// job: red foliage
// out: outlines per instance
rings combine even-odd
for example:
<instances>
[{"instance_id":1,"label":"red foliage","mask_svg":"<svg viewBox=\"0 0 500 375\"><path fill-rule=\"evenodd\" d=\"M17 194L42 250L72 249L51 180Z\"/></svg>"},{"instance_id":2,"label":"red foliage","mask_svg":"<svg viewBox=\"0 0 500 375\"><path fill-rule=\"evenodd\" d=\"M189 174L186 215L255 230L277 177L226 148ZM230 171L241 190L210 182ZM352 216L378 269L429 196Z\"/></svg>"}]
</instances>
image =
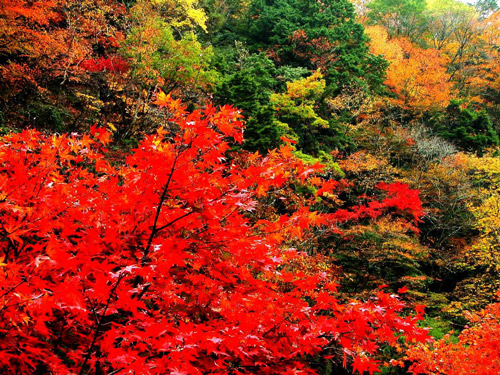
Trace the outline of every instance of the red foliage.
<instances>
[{"instance_id":1,"label":"red foliage","mask_svg":"<svg viewBox=\"0 0 500 375\"><path fill-rule=\"evenodd\" d=\"M394 211L399 214L407 216L416 224L424 214L422 203L419 197L419 191L411 189L406 184L399 182L388 184L381 182L376 187L381 190L386 192L387 196L382 201L372 200L368 204L355 206L351 208L338 210L330 216L333 221L339 223L367 218L376 218L390 211ZM413 231L418 231L417 227L413 226Z\"/></svg>"},{"instance_id":2,"label":"red foliage","mask_svg":"<svg viewBox=\"0 0 500 375\"><path fill-rule=\"evenodd\" d=\"M411 374L448 375L466 375L470 374L487 375L500 373L500 303L495 303L478 313L468 315L472 326L467 328L460 334L458 342L454 342L450 339L450 335L446 335L443 339L438 341L430 348L424 345L414 347L408 353L408 359L414 362L409 370Z\"/></svg>"},{"instance_id":3,"label":"red foliage","mask_svg":"<svg viewBox=\"0 0 500 375\"><path fill-rule=\"evenodd\" d=\"M381 208L393 208L399 211L410 215L415 222L418 222L424 214L421 201L419 197L419 191L411 189L406 184L399 182L388 184L381 182L376 186L387 193L387 197L380 204Z\"/></svg>"},{"instance_id":4,"label":"red foliage","mask_svg":"<svg viewBox=\"0 0 500 375\"><path fill-rule=\"evenodd\" d=\"M373 356L384 342L394 346L402 334L409 340L425 340L426 332L415 325L422 316L400 316L404 303L380 289L372 300L342 304L336 298L335 276L324 270L304 270L292 265L312 258L286 246L290 235L299 240L302 232L328 221L305 206L292 214L253 223L247 218L257 199L294 178L307 179L314 169L293 158L288 146L263 158L252 154L253 163L247 168L225 160L229 137L241 141L242 130L239 113L230 107L204 109L188 114L182 104L161 93L156 103L168 109L175 133L162 129L145 138L121 166L109 165L104 148L111 136L105 130L93 127L91 135L46 136L31 130L0 139L0 290L0 373L99 374L284 374L315 373L307 367L306 355L317 355L325 346L339 348L359 372L373 372L379 367ZM387 186L388 201L381 206L407 209L410 205L391 201L404 189Z\"/></svg>"},{"instance_id":5,"label":"red foliage","mask_svg":"<svg viewBox=\"0 0 500 375\"><path fill-rule=\"evenodd\" d=\"M101 57L97 59L89 59L82 62L80 66L84 69L90 72L101 72L105 71L123 73L129 71L129 64L123 59L119 57L109 57L107 58Z\"/></svg>"}]
</instances>

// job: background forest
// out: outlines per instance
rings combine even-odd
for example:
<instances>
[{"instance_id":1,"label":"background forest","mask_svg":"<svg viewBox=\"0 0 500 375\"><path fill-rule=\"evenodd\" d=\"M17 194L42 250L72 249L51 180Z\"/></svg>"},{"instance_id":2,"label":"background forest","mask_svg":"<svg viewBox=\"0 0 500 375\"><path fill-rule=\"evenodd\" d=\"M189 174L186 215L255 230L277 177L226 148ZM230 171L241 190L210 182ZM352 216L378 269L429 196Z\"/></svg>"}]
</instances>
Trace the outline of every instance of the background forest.
<instances>
[{"instance_id":1,"label":"background forest","mask_svg":"<svg viewBox=\"0 0 500 375\"><path fill-rule=\"evenodd\" d=\"M495 0L482 0L469 4L454 0L59 0L0 0L0 374L362 374L492 375L500 373L500 203L500 11Z\"/></svg>"}]
</instances>

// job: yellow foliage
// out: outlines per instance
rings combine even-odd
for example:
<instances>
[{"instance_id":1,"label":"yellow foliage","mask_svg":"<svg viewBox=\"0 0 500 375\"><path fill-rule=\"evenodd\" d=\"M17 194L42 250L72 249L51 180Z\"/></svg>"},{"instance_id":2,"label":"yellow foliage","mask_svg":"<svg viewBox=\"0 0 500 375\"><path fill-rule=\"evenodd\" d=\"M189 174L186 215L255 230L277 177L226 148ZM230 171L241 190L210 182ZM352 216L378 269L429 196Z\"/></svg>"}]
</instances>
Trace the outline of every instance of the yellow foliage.
<instances>
[{"instance_id":1,"label":"yellow foliage","mask_svg":"<svg viewBox=\"0 0 500 375\"><path fill-rule=\"evenodd\" d=\"M307 121L314 127L321 127L326 128L329 126L328 121L320 117L315 111L316 100L322 95L326 87L326 83L320 71L318 70L308 77L287 83L287 92L279 94L272 94L270 100L279 114L283 114L295 116L300 119Z\"/></svg>"},{"instance_id":2,"label":"yellow foliage","mask_svg":"<svg viewBox=\"0 0 500 375\"><path fill-rule=\"evenodd\" d=\"M467 157L466 162L466 167L476 180L486 182L490 185L490 189L498 190L500 187L500 158L488 155L481 157L471 155Z\"/></svg>"},{"instance_id":3,"label":"yellow foliage","mask_svg":"<svg viewBox=\"0 0 500 375\"><path fill-rule=\"evenodd\" d=\"M356 173L357 174L370 171L376 170L384 167L388 165L388 161L385 159L377 157L364 150L351 154L346 159L339 161L339 165L344 172Z\"/></svg>"},{"instance_id":4,"label":"yellow foliage","mask_svg":"<svg viewBox=\"0 0 500 375\"><path fill-rule=\"evenodd\" d=\"M198 7L198 0L151 0L151 2L155 7L160 9L165 16L168 24L175 29L192 29L196 27L200 27L205 31L207 31L206 23L207 21L207 16L204 10Z\"/></svg>"},{"instance_id":5,"label":"yellow foliage","mask_svg":"<svg viewBox=\"0 0 500 375\"><path fill-rule=\"evenodd\" d=\"M295 99L304 99L312 97L318 97L323 93L326 86L326 83L320 71L318 70L310 76L306 78L287 83L287 93L290 98Z\"/></svg>"},{"instance_id":6,"label":"yellow foliage","mask_svg":"<svg viewBox=\"0 0 500 375\"><path fill-rule=\"evenodd\" d=\"M466 301L462 304L451 304L446 312L453 314L459 314L464 309L477 310L492 302L494 294L500 286L500 178L500 159L489 155L481 157L462 154L460 158L461 168L467 172L477 188L471 191L474 199L470 199L468 207L475 219L474 226L478 234L472 243L464 249L462 256L463 266L481 272L458 283L454 297Z\"/></svg>"}]
</instances>

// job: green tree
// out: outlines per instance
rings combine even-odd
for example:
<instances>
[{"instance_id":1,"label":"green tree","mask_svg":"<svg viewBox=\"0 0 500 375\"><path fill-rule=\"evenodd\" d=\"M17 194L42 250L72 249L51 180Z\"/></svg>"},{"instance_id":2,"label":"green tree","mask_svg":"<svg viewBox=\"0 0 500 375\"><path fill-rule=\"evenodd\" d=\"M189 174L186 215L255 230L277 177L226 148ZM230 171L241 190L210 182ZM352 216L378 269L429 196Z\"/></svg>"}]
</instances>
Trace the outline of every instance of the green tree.
<instances>
[{"instance_id":1,"label":"green tree","mask_svg":"<svg viewBox=\"0 0 500 375\"><path fill-rule=\"evenodd\" d=\"M271 95L277 82L274 78L277 73L273 62L263 54L256 54L245 56L246 52L242 50L236 59L234 71L224 77L216 88L214 96L217 103L231 104L242 110L247 122L245 134L245 148L254 151L265 153L279 144L279 138L282 133L278 127L274 118L274 109L270 102ZM226 66L231 65L226 62Z\"/></svg>"},{"instance_id":2,"label":"green tree","mask_svg":"<svg viewBox=\"0 0 500 375\"><path fill-rule=\"evenodd\" d=\"M251 50L265 50L280 65L302 66L312 70L321 68L330 91L334 93L354 82L361 82L372 89L380 89L385 65L384 61L369 52L363 26L355 21L354 6L346 0L305 1L301 0L254 0L250 5L246 20L242 23L241 34Z\"/></svg>"},{"instance_id":3,"label":"green tree","mask_svg":"<svg viewBox=\"0 0 500 375\"><path fill-rule=\"evenodd\" d=\"M298 144L298 148L301 152L318 157L324 151L328 152L335 148L343 148L345 141L346 141L339 130L339 125L333 120L329 118L328 113L324 110L325 102L325 94L326 82L319 70L308 77L287 83L287 87L286 92L271 95L271 102L275 108L279 126L288 137L297 140Z\"/></svg>"},{"instance_id":4,"label":"green tree","mask_svg":"<svg viewBox=\"0 0 500 375\"><path fill-rule=\"evenodd\" d=\"M425 25L424 12L426 8L426 0L373 0L368 6L371 10L367 15L372 21L385 27L394 35L407 37L414 41L424 33Z\"/></svg>"},{"instance_id":5,"label":"green tree","mask_svg":"<svg viewBox=\"0 0 500 375\"><path fill-rule=\"evenodd\" d=\"M485 111L476 111L470 108L461 108L460 103L454 100L448 107L444 116L438 116L433 119L434 123L434 127L441 136L450 140L465 151L481 153L488 147L499 145L499 136L494 128L490 118Z\"/></svg>"},{"instance_id":6,"label":"green tree","mask_svg":"<svg viewBox=\"0 0 500 375\"><path fill-rule=\"evenodd\" d=\"M475 4L474 5L478 11L480 11L483 16L485 16L499 9L498 1L496 0L476 0Z\"/></svg>"},{"instance_id":7,"label":"green tree","mask_svg":"<svg viewBox=\"0 0 500 375\"><path fill-rule=\"evenodd\" d=\"M139 1L131 10L131 17L132 25L122 48L123 54L129 58L132 76L146 89L161 86L167 93L176 90L185 93L185 89L203 89L215 82L216 78L215 71L209 70L209 61L213 53L211 48L202 46L198 41L195 32L196 27L204 28L204 12L194 9L185 9L186 13L183 17L170 15L168 1Z\"/></svg>"}]
</instances>

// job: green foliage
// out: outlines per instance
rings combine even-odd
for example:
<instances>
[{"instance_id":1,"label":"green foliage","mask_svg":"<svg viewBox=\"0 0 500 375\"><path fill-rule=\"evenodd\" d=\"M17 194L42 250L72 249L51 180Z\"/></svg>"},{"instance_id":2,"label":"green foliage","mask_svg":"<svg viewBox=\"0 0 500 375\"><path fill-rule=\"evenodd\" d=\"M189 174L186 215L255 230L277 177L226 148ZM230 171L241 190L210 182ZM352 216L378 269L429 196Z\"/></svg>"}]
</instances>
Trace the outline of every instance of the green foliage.
<instances>
[{"instance_id":1,"label":"green foliage","mask_svg":"<svg viewBox=\"0 0 500 375\"><path fill-rule=\"evenodd\" d=\"M388 14L395 13L399 13L397 14L404 17L408 17L412 15L418 15L422 14L426 7L426 0L374 0L368 4L372 12L370 16L375 17L383 18L383 16Z\"/></svg>"},{"instance_id":2,"label":"green foliage","mask_svg":"<svg viewBox=\"0 0 500 375\"><path fill-rule=\"evenodd\" d=\"M246 140L244 147L249 150L265 153L279 144L279 138L282 132L277 125L274 116L274 109L270 102L270 98L276 83L274 77L277 72L272 61L262 54L254 54L232 63L237 68L234 72L226 75L215 89L214 97L217 103L231 104L241 110L247 121L245 136ZM225 67L229 65L226 60Z\"/></svg>"},{"instance_id":3,"label":"green foliage","mask_svg":"<svg viewBox=\"0 0 500 375\"><path fill-rule=\"evenodd\" d=\"M468 108L461 108L460 103L455 101L450 104L446 110L445 114L438 116L432 120L432 125L439 135L453 142L464 151L475 152L480 154L488 147L499 145L499 137L487 113L483 111L478 111Z\"/></svg>"},{"instance_id":4,"label":"green foliage","mask_svg":"<svg viewBox=\"0 0 500 375\"><path fill-rule=\"evenodd\" d=\"M280 143L279 138L283 135L283 131L279 125L274 119L274 110L271 106L267 105L259 108L256 112L247 122L245 133L246 141L245 139L244 148L251 151L258 151L264 154L270 150L276 148Z\"/></svg>"},{"instance_id":5,"label":"green foliage","mask_svg":"<svg viewBox=\"0 0 500 375\"><path fill-rule=\"evenodd\" d=\"M457 0L428 0L426 3L426 10L435 16L442 16L446 14L455 15L462 13L470 12L472 10L471 6Z\"/></svg>"},{"instance_id":6,"label":"green foliage","mask_svg":"<svg viewBox=\"0 0 500 375\"><path fill-rule=\"evenodd\" d=\"M239 63L234 73L226 75L216 89L215 93L215 97L218 102L231 104L246 112L244 115L250 117L260 107L268 103L276 82L274 78L276 70L272 61L262 54L254 54L249 56Z\"/></svg>"},{"instance_id":7,"label":"green foliage","mask_svg":"<svg viewBox=\"0 0 500 375\"><path fill-rule=\"evenodd\" d=\"M493 11L497 11L499 8L498 1L496 0L476 0L474 4L475 7L484 15L486 15Z\"/></svg>"},{"instance_id":8,"label":"green foliage","mask_svg":"<svg viewBox=\"0 0 500 375\"><path fill-rule=\"evenodd\" d=\"M384 25L393 35L409 37L414 40L424 32L425 26L424 12L426 8L426 0L374 0L367 5L371 9L368 15L372 22Z\"/></svg>"},{"instance_id":9,"label":"green foliage","mask_svg":"<svg viewBox=\"0 0 500 375\"><path fill-rule=\"evenodd\" d=\"M318 71L308 77L287 83L287 91L279 94L272 94L271 101L275 108L277 113L277 118L286 135L298 141L298 149L303 152L318 157L321 151L332 151L333 149L344 148L346 141L340 128L342 128L332 119L327 119L329 114L324 110L325 104L325 95L326 83L321 73Z\"/></svg>"},{"instance_id":10,"label":"green foliage","mask_svg":"<svg viewBox=\"0 0 500 375\"><path fill-rule=\"evenodd\" d=\"M306 68L300 66L296 67L285 65L286 66L281 66L277 68L277 77L276 77L279 82L279 87L278 91L281 92L286 90L286 82L296 81L301 79L310 74L310 71Z\"/></svg>"},{"instance_id":11,"label":"green foliage","mask_svg":"<svg viewBox=\"0 0 500 375\"><path fill-rule=\"evenodd\" d=\"M67 129L66 124L71 115L66 108L52 104L41 102L43 101L32 101L23 111L24 116L29 120L31 125L48 128L53 131L62 132Z\"/></svg>"},{"instance_id":12,"label":"green foliage","mask_svg":"<svg viewBox=\"0 0 500 375\"><path fill-rule=\"evenodd\" d=\"M433 318L427 315L424 320L419 324L423 327L429 327L430 329L429 333L434 339L439 340L443 338L452 328L449 322L443 320L439 318ZM458 342L458 335L450 335L450 340L455 343Z\"/></svg>"},{"instance_id":13,"label":"green foliage","mask_svg":"<svg viewBox=\"0 0 500 375\"><path fill-rule=\"evenodd\" d=\"M11 129L7 126L6 125L5 119L3 111L0 110L0 136L3 136L11 132Z\"/></svg>"},{"instance_id":14,"label":"green foliage","mask_svg":"<svg viewBox=\"0 0 500 375\"><path fill-rule=\"evenodd\" d=\"M303 161L308 164L313 165L318 163L324 165L325 172L329 173L336 177L344 177L345 175L338 164L334 160L333 156L329 153L323 151L319 151L318 157L314 157L308 154L303 153L299 150L295 150L293 153L294 155Z\"/></svg>"},{"instance_id":15,"label":"green foliage","mask_svg":"<svg viewBox=\"0 0 500 375\"><path fill-rule=\"evenodd\" d=\"M287 85L287 92L280 94L275 94L271 97L271 101L275 106L280 115L279 117L285 119L286 123L290 124L291 128L295 130L301 124L305 124L311 131L315 128L328 128L328 121L317 114L315 110L316 102L320 100L325 90L326 83L322 77L321 73L317 72L309 77L289 83ZM300 133L299 137L304 135Z\"/></svg>"},{"instance_id":16,"label":"green foliage","mask_svg":"<svg viewBox=\"0 0 500 375\"><path fill-rule=\"evenodd\" d=\"M225 46L230 45L237 39L238 29L238 24L240 23L242 16L247 9L247 2L240 0L203 0L200 2L208 17L207 22L207 32L202 36L215 46Z\"/></svg>"},{"instance_id":17,"label":"green foliage","mask_svg":"<svg viewBox=\"0 0 500 375\"><path fill-rule=\"evenodd\" d=\"M183 33L181 38L174 37L174 29L153 10L140 2L131 10L132 18L135 22L122 46L122 54L129 59L131 67L131 76L145 88L161 85L168 92L183 89L207 88L217 80L216 72L209 69L209 62L213 54L211 47L204 47L198 42L195 34L191 31Z\"/></svg>"},{"instance_id":18,"label":"green foliage","mask_svg":"<svg viewBox=\"0 0 500 375\"><path fill-rule=\"evenodd\" d=\"M342 269L346 276L343 282L346 291L353 293L361 293L370 288L379 285L387 284L392 288L407 284L410 280L424 277L422 266L422 261L427 257L427 249L418 244L417 239L410 233L404 233L403 228L397 221L392 228L387 220L383 219L377 223L369 223L352 227L346 230L350 235L335 240L335 256L337 263ZM417 289L417 284L411 286L413 298L417 297L413 291Z\"/></svg>"},{"instance_id":19,"label":"green foliage","mask_svg":"<svg viewBox=\"0 0 500 375\"><path fill-rule=\"evenodd\" d=\"M354 6L346 0L305 1L301 0L255 0L250 5L248 14L241 30L242 35L251 50L266 50L281 65L303 66L311 70L322 68L328 85L335 90L348 85L354 81L361 82L373 89L377 89L382 82L383 71L385 67L383 60L369 53L363 27L355 21ZM303 36L297 40L297 35Z\"/></svg>"},{"instance_id":20,"label":"green foliage","mask_svg":"<svg viewBox=\"0 0 500 375\"><path fill-rule=\"evenodd\" d=\"M354 7L347 1L285 1L257 0L241 5L241 9L235 10L235 2L222 3L215 0L206 0L207 12L221 12L224 8L228 13L223 18L229 21L226 26L213 26L217 55L212 64L223 76L215 90L214 98L217 103L230 103L242 110L247 122L245 149L265 151L278 145L280 136L286 134L299 142L298 150L317 157L320 151L329 152L334 149L343 149L348 142L348 137L339 117L331 118L326 99L339 94L347 87L356 87L365 90L382 91L383 74L386 64L384 60L369 53L363 27L355 22ZM287 88L290 82L306 82L309 78L304 78L312 71L321 71L321 85L292 98ZM210 8L209 4L216 5L217 9Z\"/></svg>"}]
</instances>

